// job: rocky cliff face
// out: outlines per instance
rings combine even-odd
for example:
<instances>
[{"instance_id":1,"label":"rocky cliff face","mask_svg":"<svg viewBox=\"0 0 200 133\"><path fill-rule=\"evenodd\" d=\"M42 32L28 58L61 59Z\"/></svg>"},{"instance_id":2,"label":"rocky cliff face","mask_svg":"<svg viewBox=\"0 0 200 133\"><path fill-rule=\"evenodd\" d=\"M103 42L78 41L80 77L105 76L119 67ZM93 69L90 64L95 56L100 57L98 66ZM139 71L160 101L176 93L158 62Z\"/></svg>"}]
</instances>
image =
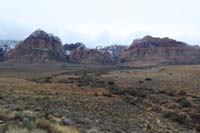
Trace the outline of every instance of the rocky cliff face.
<instances>
[{"instance_id":1,"label":"rocky cliff face","mask_svg":"<svg viewBox=\"0 0 200 133\"><path fill-rule=\"evenodd\" d=\"M95 49L89 49L84 46L86 45L80 45L82 46L75 48L77 49L72 50L70 54L68 56L69 61L75 63L92 64L109 65L113 64L113 60L111 56L108 52Z\"/></svg>"},{"instance_id":2,"label":"rocky cliff face","mask_svg":"<svg viewBox=\"0 0 200 133\"><path fill-rule=\"evenodd\" d=\"M147 65L169 64L195 64L200 63L200 50L198 47L190 46L185 43L181 42L168 38L156 38L149 36L147 36L141 39L134 40L130 47L119 56L118 63L120 63L126 65L140 66Z\"/></svg>"},{"instance_id":3,"label":"rocky cliff face","mask_svg":"<svg viewBox=\"0 0 200 133\"><path fill-rule=\"evenodd\" d=\"M37 30L34 32L27 38L22 42L15 47L8 55L8 58L15 62L34 63L50 62L55 61L60 59L60 55L62 48L62 44L60 39L52 34L49 34L41 30Z\"/></svg>"}]
</instances>

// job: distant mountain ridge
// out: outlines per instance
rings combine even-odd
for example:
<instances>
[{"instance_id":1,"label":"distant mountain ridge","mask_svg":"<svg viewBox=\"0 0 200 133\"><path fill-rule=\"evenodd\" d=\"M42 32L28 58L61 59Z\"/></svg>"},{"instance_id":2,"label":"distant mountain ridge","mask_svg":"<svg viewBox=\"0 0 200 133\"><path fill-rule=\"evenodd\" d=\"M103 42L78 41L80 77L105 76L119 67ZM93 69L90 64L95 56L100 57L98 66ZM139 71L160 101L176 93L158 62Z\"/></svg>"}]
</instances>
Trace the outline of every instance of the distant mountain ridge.
<instances>
[{"instance_id":1,"label":"distant mountain ridge","mask_svg":"<svg viewBox=\"0 0 200 133\"><path fill-rule=\"evenodd\" d=\"M0 48L0 61L7 60L7 61L25 63L40 63L57 62L59 61L73 63L95 64L104 65L118 65L139 66L143 66L163 64L200 64L200 47L196 46L191 46L186 43L178 41L168 38L161 38L157 37L147 36L141 39L135 39L130 46L117 45L113 45L105 47L98 47L94 49L87 48L82 42L62 45L60 38L52 34L46 33L45 31L38 29L30 35L23 41L18 44L15 48L10 51L6 53L4 48Z\"/></svg>"}]
</instances>

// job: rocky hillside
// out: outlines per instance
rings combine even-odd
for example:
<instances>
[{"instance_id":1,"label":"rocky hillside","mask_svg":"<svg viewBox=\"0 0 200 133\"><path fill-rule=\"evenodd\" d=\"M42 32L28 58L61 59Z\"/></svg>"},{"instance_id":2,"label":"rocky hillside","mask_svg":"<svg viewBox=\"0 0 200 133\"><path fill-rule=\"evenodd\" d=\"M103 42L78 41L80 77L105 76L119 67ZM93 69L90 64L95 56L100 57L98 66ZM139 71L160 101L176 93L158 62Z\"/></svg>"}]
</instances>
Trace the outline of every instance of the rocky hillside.
<instances>
[{"instance_id":1,"label":"rocky hillside","mask_svg":"<svg viewBox=\"0 0 200 133\"><path fill-rule=\"evenodd\" d=\"M61 56L60 56L62 48L62 44L60 39L52 34L49 34L41 30L37 30L34 32L27 38L22 42L15 47L8 55L8 58L15 62L32 63L39 63L56 61L61 59Z\"/></svg>"},{"instance_id":2,"label":"rocky hillside","mask_svg":"<svg viewBox=\"0 0 200 133\"><path fill-rule=\"evenodd\" d=\"M107 52L103 51L102 51L95 49L90 49L82 47L78 47L77 49L73 50L69 56L70 63L71 62L77 63L92 64L109 65L113 64L113 60L111 56L112 55Z\"/></svg>"},{"instance_id":3,"label":"rocky hillside","mask_svg":"<svg viewBox=\"0 0 200 133\"><path fill-rule=\"evenodd\" d=\"M92 64L109 65L113 64L113 60L112 56L108 51L97 49L90 49L86 47L83 43L77 42L79 43L65 44L64 47L64 54L66 57L67 61L72 62L70 63L75 63Z\"/></svg>"},{"instance_id":4,"label":"rocky hillside","mask_svg":"<svg viewBox=\"0 0 200 133\"><path fill-rule=\"evenodd\" d=\"M181 42L168 38L157 38L149 36L143 37L145 38L134 40L133 42L129 48L121 54L118 60L118 63L125 65L141 66L146 65L171 64L195 64L200 63L200 48L193 46L191 46L185 43Z\"/></svg>"}]
</instances>

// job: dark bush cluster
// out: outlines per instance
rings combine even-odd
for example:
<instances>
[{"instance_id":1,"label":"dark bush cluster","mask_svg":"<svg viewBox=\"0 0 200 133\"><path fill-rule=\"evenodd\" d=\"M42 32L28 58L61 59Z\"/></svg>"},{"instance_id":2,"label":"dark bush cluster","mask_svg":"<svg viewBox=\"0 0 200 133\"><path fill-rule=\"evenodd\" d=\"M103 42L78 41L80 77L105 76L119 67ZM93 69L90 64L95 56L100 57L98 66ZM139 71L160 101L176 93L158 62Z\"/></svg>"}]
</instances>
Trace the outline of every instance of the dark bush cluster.
<instances>
[{"instance_id":1,"label":"dark bush cluster","mask_svg":"<svg viewBox=\"0 0 200 133\"><path fill-rule=\"evenodd\" d=\"M173 121L174 122L176 122L180 124L185 124L187 120L187 116L183 114L175 112L170 111L166 111L165 113L164 111L164 117L169 119Z\"/></svg>"},{"instance_id":2,"label":"dark bush cluster","mask_svg":"<svg viewBox=\"0 0 200 133\"><path fill-rule=\"evenodd\" d=\"M112 87L111 89L110 87L111 93L118 95L125 95L127 93L126 90L119 87Z\"/></svg>"},{"instance_id":3,"label":"dark bush cluster","mask_svg":"<svg viewBox=\"0 0 200 133\"><path fill-rule=\"evenodd\" d=\"M181 98L177 100L177 101L182 108L185 108L192 107L192 105L190 101L184 97Z\"/></svg>"},{"instance_id":4,"label":"dark bush cluster","mask_svg":"<svg viewBox=\"0 0 200 133\"><path fill-rule=\"evenodd\" d=\"M108 85L112 85L110 86L114 85L114 81L108 81Z\"/></svg>"},{"instance_id":5,"label":"dark bush cluster","mask_svg":"<svg viewBox=\"0 0 200 133\"><path fill-rule=\"evenodd\" d=\"M144 80L148 81L152 81L152 79L151 78L147 78Z\"/></svg>"}]
</instances>

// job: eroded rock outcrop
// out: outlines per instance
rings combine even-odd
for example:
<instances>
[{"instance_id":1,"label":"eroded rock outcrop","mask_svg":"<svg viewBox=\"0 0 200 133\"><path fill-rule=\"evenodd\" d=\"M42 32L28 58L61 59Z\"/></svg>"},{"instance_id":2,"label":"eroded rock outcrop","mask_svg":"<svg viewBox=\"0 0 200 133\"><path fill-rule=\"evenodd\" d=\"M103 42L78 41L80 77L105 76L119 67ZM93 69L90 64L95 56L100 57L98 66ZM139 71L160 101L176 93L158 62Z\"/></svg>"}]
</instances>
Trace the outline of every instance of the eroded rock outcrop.
<instances>
[{"instance_id":1,"label":"eroded rock outcrop","mask_svg":"<svg viewBox=\"0 0 200 133\"><path fill-rule=\"evenodd\" d=\"M70 61L73 62L77 63L92 64L109 65L113 64L113 59L110 53L108 52L95 49L91 49L80 47L72 51L70 55L69 56Z\"/></svg>"},{"instance_id":2,"label":"eroded rock outcrop","mask_svg":"<svg viewBox=\"0 0 200 133\"><path fill-rule=\"evenodd\" d=\"M22 42L15 47L6 57L15 62L32 63L36 63L51 62L59 60L61 60L61 55L62 45L61 41L58 37L53 35L54 34L49 34L39 29L34 32L27 38Z\"/></svg>"},{"instance_id":3,"label":"eroded rock outcrop","mask_svg":"<svg viewBox=\"0 0 200 133\"><path fill-rule=\"evenodd\" d=\"M118 60L118 63L125 65L142 66L150 65L167 64L195 64L200 63L200 49L197 47L188 45L188 44L181 42L168 38L157 38L149 36L147 36L141 39L134 40L130 47L121 54Z\"/></svg>"}]
</instances>

